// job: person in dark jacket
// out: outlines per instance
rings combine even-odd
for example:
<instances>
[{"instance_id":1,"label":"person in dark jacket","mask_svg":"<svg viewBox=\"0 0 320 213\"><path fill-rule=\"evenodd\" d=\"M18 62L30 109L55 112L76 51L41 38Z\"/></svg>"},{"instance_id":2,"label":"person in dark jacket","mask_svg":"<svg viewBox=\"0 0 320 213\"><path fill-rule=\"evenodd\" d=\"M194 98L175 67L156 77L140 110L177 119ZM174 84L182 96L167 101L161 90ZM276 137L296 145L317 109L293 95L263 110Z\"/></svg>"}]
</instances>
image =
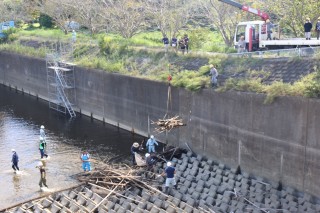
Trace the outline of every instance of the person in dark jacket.
<instances>
[{"instance_id":1,"label":"person in dark jacket","mask_svg":"<svg viewBox=\"0 0 320 213\"><path fill-rule=\"evenodd\" d=\"M182 53L184 54L185 52L186 45L185 44L185 40L182 38L180 39L178 45L179 43L179 48L180 48Z\"/></svg>"},{"instance_id":2,"label":"person in dark jacket","mask_svg":"<svg viewBox=\"0 0 320 213\"><path fill-rule=\"evenodd\" d=\"M311 23L309 18L307 18L306 21L305 25L304 23L304 28L306 40L311 40L311 35L312 23Z\"/></svg>"},{"instance_id":3,"label":"person in dark jacket","mask_svg":"<svg viewBox=\"0 0 320 213\"><path fill-rule=\"evenodd\" d=\"M12 167L14 171L19 171L18 163L19 159L18 155L14 149L12 149Z\"/></svg>"},{"instance_id":4,"label":"person in dark jacket","mask_svg":"<svg viewBox=\"0 0 320 213\"><path fill-rule=\"evenodd\" d=\"M136 153L137 153L141 150L139 149L140 147L139 143L136 142L135 141L131 147L131 151L132 161L133 165L136 165L135 154Z\"/></svg>"},{"instance_id":5,"label":"person in dark jacket","mask_svg":"<svg viewBox=\"0 0 320 213\"><path fill-rule=\"evenodd\" d=\"M168 51L169 41L168 37L165 35L162 40L163 44L164 44L165 52L167 52Z\"/></svg>"},{"instance_id":6,"label":"person in dark jacket","mask_svg":"<svg viewBox=\"0 0 320 213\"><path fill-rule=\"evenodd\" d=\"M172 37L171 41L171 45L175 51L177 51L178 41L178 40L175 36L173 37Z\"/></svg>"},{"instance_id":7,"label":"person in dark jacket","mask_svg":"<svg viewBox=\"0 0 320 213\"><path fill-rule=\"evenodd\" d=\"M174 167L173 167L171 162L167 162L167 166L164 171L161 175L162 176L166 176L165 187L165 193L168 193L168 190L171 184L173 185L175 189L177 189L177 185L175 180L175 176L174 178L176 171Z\"/></svg>"},{"instance_id":8,"label":"person in dark jacket","mask_svg":"<svg viewBox=\"0 0 320 213\"><path fill-rule=\"evenodd\" d=\"M274 27L274 24L268 19L266 20L267 32L267 40L272 40L272 32L274 31L272 31Z\"/></svg>"}]
</instances>

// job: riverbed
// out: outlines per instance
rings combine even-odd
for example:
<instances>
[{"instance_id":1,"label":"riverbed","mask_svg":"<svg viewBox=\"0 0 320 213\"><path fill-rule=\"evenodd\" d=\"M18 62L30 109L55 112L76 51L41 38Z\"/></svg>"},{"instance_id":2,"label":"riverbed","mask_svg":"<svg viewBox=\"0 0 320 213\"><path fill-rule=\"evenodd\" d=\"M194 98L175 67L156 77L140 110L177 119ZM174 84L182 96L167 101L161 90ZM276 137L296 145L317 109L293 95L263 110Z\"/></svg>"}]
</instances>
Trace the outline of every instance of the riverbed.
<instances>
[{"instance_id":1,"label":"riverbed","mask_svg":"<svg viewBox=\"0 0 320 213\"><path fill-rule=\"evenodd\" d=\"M51 192L70 187L78 183L72 176L82 171L80 158L81 150L87 149L93 158L92 167L99 166L99 161L109 159L115 156L122 155L129 157L131 144L136 141L139 143L145 139L143 137L132 133L87 117L79 115L74 119L70 119L68 115L62 114L50 109L47 102L29 95L1 85L0 86L0 164L2 169L0 172L0 182L1 186L0 201L0 209L2 209L27 200L38 197ZM45 191L41 191L39 185L40 174L36 166L40 161L39 142L39 132L41 124L45 126L47 149L49 159L42 161L46 164L47 172L47 181L48 189ZM12 154L11 149L15 149L19 157L19 164L20 170L19 174L15 173L11 167L11 158Z\"/></svg>"}]
</instances>

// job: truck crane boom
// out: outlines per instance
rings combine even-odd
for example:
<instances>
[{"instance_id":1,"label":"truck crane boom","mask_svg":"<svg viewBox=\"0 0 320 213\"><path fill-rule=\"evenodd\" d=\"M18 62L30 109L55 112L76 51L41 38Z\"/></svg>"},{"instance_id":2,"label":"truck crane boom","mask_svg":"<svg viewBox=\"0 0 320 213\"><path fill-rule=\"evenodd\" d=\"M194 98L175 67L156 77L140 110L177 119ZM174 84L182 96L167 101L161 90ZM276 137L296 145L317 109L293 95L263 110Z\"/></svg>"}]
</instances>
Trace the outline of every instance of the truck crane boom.
<instances>
[{"instance_id":1,"label":"truck crane boom","mask_svg":"<svg viewBox=\"0 0 320 213\"><path fill-rule=\"evenodd\" d=\"M269 15L266 13L258 9L252 8L248 6L246 6L232 0L217 0L219 1L230 5L238 8L242 10L256 15L262 18L263 21L267 21L265 20L269 19Z\"/></svg>"}]
</instances>

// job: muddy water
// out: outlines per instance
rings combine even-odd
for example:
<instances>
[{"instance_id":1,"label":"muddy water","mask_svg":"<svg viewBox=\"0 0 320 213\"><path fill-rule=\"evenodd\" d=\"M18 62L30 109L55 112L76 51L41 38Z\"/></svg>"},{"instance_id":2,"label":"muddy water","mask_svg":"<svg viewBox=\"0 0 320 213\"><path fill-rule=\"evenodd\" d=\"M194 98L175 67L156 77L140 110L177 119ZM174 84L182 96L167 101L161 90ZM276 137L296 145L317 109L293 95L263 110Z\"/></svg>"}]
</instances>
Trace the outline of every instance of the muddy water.
<instances>
[{"instance_id":1,"label":"muddy water","mask_svg":"<svg viewBox=\"0 0 320 213\"><path fill-rule=\"evenodd\" d=\"M79 157L82 148L88 149L93 158L98 159L102 159L109 158L113 156L126 154L129 156L131 143L135 141L141 142L143 138L126 131L113 126L103 124L102 122L93 120L85 116L79 116L75 119L70 119L66 116L49 109L48 103L31 96L0 85L0 191L0 209L8 207L20 202L43 195L46 193L72 186L77 184L77 181L71 176L82 171ZM40 190L38 183L40 175L38 169L34 168L40 160L40 154L38 149L39 143L39 127L44 124L47 137L47 151L49 155L49 159L45 161L47 172L47 185L50 187L45 192ZM19 156L19 161L20 173L16 175L11 167L11 149L15 149ZM92 167L97 166L98 162L94 160Z\"/></svg>"}]
</instances>

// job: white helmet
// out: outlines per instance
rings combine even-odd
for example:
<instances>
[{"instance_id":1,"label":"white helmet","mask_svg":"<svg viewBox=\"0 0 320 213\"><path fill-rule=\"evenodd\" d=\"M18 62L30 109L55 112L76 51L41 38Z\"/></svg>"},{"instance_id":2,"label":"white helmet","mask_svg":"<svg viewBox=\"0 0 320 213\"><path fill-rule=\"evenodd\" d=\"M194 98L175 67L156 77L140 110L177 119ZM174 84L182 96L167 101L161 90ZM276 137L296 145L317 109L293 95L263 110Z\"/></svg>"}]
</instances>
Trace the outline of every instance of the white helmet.
<instances>
[{"instance_id":1,"label":"white helmet","mask_svg":"<svg viewBox=\"0 0 320 213\"><path fill-rule=\"evenodd\" d=\"M153 139L154 139L154 136L152 134L150 138Z\"/></svg>"},{"instance_id":2,"label":"white helmet","mask_svg":"<svg viewBox=\"0 0 320 213\"><path fill-rule=\"evenodd\" d=\"M149 157L150 155L151 154L147 153L146 152L145 157Z\"/></svg>"},{"instance_id":3,"label":"white helmet","mask_svg":"<svg viewBox=\"0 0 320 213\"><path fill-rule=\"evenodd\" d=\"M43 164L44 163L40 162L39 161L38 166L43 166Z\"/></svg>"},{"instance_id":4,"label":"white helmet","mask_svg":"<svg viewBox=\"0 0 320 213\"><path fill-rule=\"evenodd\" d=\"M40 136L40 139L41 141L45 139L44 138Z\"/></svg>"},{"instance_id":5,"label":"white helmet","mask_svg":"<svg viewBox=\"0 0 320 213\"><path fill-rule=\"evenodd\" d=\"M167 162L167 165L168 167L172 165L172 163L171 162Z\"/></svg>"},{"instance_id":6,"label":"white helmet","mask_svg":"<svg viewBox=\"0 0 320 213\"><path fill-rule=\"evenodd\" d=\"M42 126L39 128L44 129L44 125L40 125Z\"/></svg>"},{"instance_id":7,"label":"white helmet","mask_svg":"<svg viewBox=\"0 0 320 213\"><path fill-rule=\"evenodd\" d=\"M15 149L10 150L13 152L15 152Z\"/></svg>"}]
</instances>

